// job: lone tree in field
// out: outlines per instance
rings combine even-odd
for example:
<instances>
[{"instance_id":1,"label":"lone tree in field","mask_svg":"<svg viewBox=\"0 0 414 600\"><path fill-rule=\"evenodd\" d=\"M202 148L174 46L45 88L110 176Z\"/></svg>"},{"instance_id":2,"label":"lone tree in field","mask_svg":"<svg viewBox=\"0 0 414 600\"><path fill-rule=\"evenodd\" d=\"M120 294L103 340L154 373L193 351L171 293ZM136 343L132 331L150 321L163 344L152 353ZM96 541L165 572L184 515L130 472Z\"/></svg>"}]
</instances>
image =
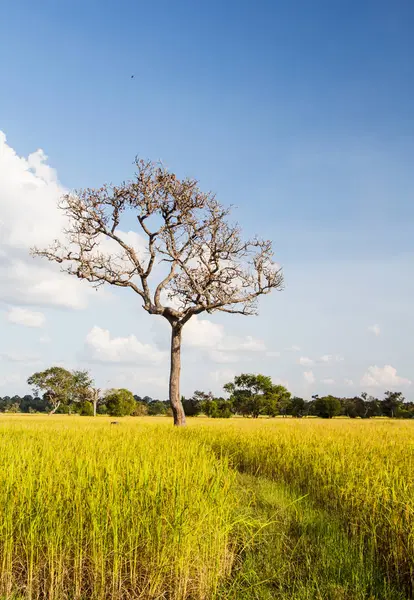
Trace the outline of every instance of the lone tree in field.
<instances>
[{"instance_id":1,"label":"lone tree in field","mask_svg":"<svg viewBox=\"0 0 414 600\"><path fill-rule=\"evenodd\" d=\"M30 376L27 381L29 385L33 386L34 392L37 395L44 391L44 397L48 402L51 407L49 415L53 414L58 410L61 405L67 405L70 401L74 385L74 375L64 368L56 366L41 372L37 372Z\"/></svg>"},{"instance_id":2,"label":"lone tree in field","mask_svg":"<svg viewBox=\"0 0 414 600\"><path fill-rule=\"evenodd\" d=\"M49 249L34 248L31 253L62 264L64 271L90 282L96 287L105 283L133 290L141 299L143 308L150 314L164 317L171 325L171 357L169 394L175 425L185 425L185 418L179 387L181 362L180 357L183 326L195 315L217 311L245 315L256 314L258 297L275 289L281 289L283 281L282 272L272 261L273 254L271 242L256 238L246 241L242 240L239 226L228 222L229 209L222 206L212 194L200 191L197 180L187 178L182 181L159 164L137 159L135 179L119 186L105 185L98 189L87 189L63 196L58 206L66 216L68 225L64 232L64 239L56 240ZM132 216L141 235L120 229L121 219Z\"/></svg>"}]
</instances>

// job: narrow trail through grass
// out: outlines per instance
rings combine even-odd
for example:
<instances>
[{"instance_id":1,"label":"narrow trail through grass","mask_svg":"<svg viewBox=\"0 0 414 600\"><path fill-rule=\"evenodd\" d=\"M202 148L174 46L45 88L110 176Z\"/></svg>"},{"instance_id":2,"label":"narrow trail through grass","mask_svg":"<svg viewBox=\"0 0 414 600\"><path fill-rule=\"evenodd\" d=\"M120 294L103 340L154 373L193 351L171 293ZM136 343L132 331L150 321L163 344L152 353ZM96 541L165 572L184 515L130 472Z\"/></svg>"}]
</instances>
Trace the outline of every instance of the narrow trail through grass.
<instances>
[{"instance_id":1,"label":"narrow trail through grass","mask_svg":"<svg viewBox=\"0 0 414 600\"><path fill-rule=\"evenodd\" d=\"M374 551L370 552L346 535L340 523L324 510L315 508L309 497L296 494L284 485L265 478L240 473L235 481L244 511L244 523L251 519L252 527L250 540L241 552L231 575L231 579L220 590L217 598L231 600L405 600L405 594L387 583L376 563Z\"/></svg>"},{"instance_id":2,"label":"narrow trail through grass","mask_svg":"<svg viewBox=\"0 0 414 600\"><path fill-rule=\"evenodd\" d=\"M329 513L331 519L339 521L346 533L366 552L373 552L387 580L405 592L405 598L413 598L414 582L414 423L387 420L368 422L308 420L304 421L278 420L218 422L214 425L198 423L184 434L209 444L219 458L226 457L231 466L239 472L266 477L275 482L280 482L301 494L308 494L314 504Z\"/></svg>"}]
</instances>

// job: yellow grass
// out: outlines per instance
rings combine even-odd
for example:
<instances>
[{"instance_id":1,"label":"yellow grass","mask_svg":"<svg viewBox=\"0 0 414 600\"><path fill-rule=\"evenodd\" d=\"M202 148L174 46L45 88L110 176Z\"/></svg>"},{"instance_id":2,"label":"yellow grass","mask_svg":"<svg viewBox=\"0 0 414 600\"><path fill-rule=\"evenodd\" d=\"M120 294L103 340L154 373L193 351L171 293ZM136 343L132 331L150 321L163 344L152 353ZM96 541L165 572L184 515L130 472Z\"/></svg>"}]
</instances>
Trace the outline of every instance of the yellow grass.
<instances>
[{"instance_id":1,"label":"yellow grass","mask_svg":"<svg viewBox=\"0 0 414 600\"><path fill-rule=\"evenodd\" d=\"M9 598L15 593L25 598L73 599L142 598L204 598L211 595L231 560L229 538L235 513L232 492L233 475L223 461L217 461L210 449L204 447L196 440L185 440L172 428L146 422L144 426L137 420L121 420L120 426L110 426L108 418L52 417L0 417L0 595Z\"/></svg>"},{"instance_id":2,"label":"yellow grass","mask_svg":"<svg viewBox=\"0 0 414 600\"><path fill-rule=\"evenodd\" d=\"M191 419L186 430L175 430L167 418L122 418L120 426L111 426L107 418L16 416L0 416L0 597L95 600L136 598L203 599L220 597L219 584L231 568L240 527L235 469L284 483L293 489L309 494L307 499L329 511L364 549L377 557L387 577L410 593L414 571L414 422L378 420L371 421L294 419L225 420Z\"/></svg>"}]
</instances>

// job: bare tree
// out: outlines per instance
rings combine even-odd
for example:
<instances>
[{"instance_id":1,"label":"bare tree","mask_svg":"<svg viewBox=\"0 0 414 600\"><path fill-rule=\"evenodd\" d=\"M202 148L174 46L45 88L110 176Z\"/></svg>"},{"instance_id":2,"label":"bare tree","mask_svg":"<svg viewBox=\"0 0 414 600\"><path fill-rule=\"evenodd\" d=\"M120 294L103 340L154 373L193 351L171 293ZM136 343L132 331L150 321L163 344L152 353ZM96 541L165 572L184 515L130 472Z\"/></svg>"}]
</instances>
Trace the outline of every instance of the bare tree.
<instances>
[{"instance_id":1,"label":"bare tree","mask_svg":"<svg viewBox=\"0 0 414 600\"><path fill-rule=\"evenodd\" d=\"M185 416L180 398L181 342L183 326L195 315L217 311L245 315L257 314L257 298L276 289L282 289L283 279L282 272L272 260L273 255L271 242L256 238L246 241L242 241L240 226L228 222L229 209L222 206L211 193L202 193L195 179L179 179L161 164L136 159L136 178L119 186L105 185L98 189L86 189L63 196L58 204L68 221L63 240L57 240L47 249L32 248L32 254L60 263L65 272L91 282L96 288L104 283L132 289L141 299L143 308L150 314L164 317L172 325L169 394L175 425L185 425ZM120 227L121 220L128 213L132 213L140 230L139 244L133 242Z\"/></svg>"}]
</instances>

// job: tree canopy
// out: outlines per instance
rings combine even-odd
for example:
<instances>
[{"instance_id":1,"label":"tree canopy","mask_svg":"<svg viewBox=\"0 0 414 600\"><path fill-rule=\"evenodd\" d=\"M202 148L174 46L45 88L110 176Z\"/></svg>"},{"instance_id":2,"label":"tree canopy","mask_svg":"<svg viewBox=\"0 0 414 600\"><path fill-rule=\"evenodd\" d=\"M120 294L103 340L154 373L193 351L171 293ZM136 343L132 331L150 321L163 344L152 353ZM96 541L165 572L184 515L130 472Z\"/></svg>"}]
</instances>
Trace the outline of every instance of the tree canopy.
<instances>
[{"instance_id":1,"label":"tree canopy","mask_svg":"<svg viewBox=\"0 0 414 600\"><path fill-rule=\"evenodd\" d=\"M169 396L176 426L186 423L181 400L179 384L181 364L180 357L182 327L195 315L217 311L247 315L256 314L258 297L282 289L283 279L281 268L273 262L272 242L256 237L246 241L242 239L240 226L229 222L230 210L219 203L213 194L200 191L197 180L188 178L180 179L161 164L137 159L135 178L118 186L105 185L98 189L86 189L64 195L59 204L68 224L61 237L48 248L32 248L33 254L61 264L63 271L89 282L96 287L107 284L130 289L138 295L143 307L148 313L166 318L171 326L171 358ZM138 234L126 235L121 228L121 221L128 214L138 226Z\"/></svg>"}]
</instances>

